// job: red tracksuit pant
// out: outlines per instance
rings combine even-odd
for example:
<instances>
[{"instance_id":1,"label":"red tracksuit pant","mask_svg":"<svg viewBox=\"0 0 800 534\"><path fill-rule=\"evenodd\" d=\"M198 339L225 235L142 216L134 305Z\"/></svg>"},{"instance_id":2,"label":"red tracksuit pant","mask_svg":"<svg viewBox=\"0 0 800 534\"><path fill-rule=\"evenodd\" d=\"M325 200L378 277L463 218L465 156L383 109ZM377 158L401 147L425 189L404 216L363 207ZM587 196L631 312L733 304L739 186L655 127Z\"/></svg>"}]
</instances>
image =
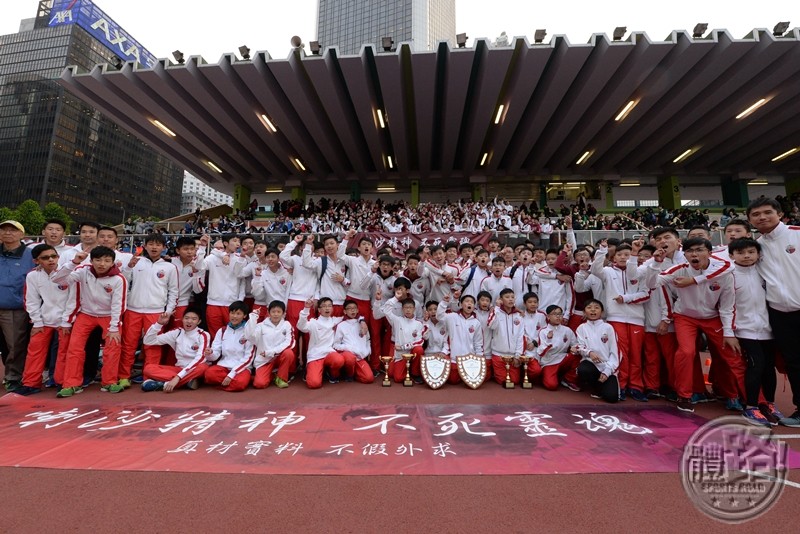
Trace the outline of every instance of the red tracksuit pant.
<instances>
[{"instance_id":1,"label":"red tracksuit pant","mask_svg":"<svg viewBox=\"0 0 800 534\"><path fill-rule=\"evenodd\" d=\"M389 365L389 374L393 379L397 383L404 381L406 376L406 364L405 360L401 358L400 360L392 360ZM408 352L415 355L411 360L410 369L411 376L421 376L421 358L424 353L424 349L418 346Z\"/></svg>"},{"instance_id":2,"label":"red tracksuit pant","mask_svg":"<svg viewBox=\"0 0 800 534\"><path fill-rule=\"evenodd\" d=\"M145 365L143 372L144 379L150 379L163 382L167 382L173 379L179 372L183 370L181 367L155 364ZM203 377L206 371L209 366L205 363L201 363L196 366L179 381L175 388L181 387L194 379L198 379Z\"/></svg>"},{"instance_id":3,"label":"red tracksuit pant","mask_svg":"<svg viewBox=\"0 0 800 534\"><path fill-rule=\"evenodd\" d=\"M124 312L123 320L124 328L122 334L122 342L119 369L119 377L123 379L129 379L131 375L131 370L135 360L135 352L145 332L158 321L160 313L141 313L128 310ZM142 350L145 365L162 363L163 347L155 345L143 345Z\"/></svg>"},{"instance_id":4,"label":"red tracksuit pant","mask_svg":"<svg viewBox=\"0 0 800 534\"><path fill-rule=\"evenodd\" d=\"M295 352L290 349L286 349L277 355L269 362L257 368L255 372L255 376L253 384L253 388L260 389L266 388L271 384L273 371L277 365L277 376L288 383L290 370L292 365L295 360Z\"/></svg>"},{"instance_id":5,"label":"red tracksuit pant","mask_svg":"<svg viewBox=\"0 0 800 534\"><path fill-rule=\"evenodd\" d=\"M617 338L620 359L620 363L618 375L620 388L624 390L628 388L644 391L642 373L642 353L645 336L645 327L628 323L616 322L608 322L614 328Z\"/></svg>"},{"instance_id":6,"label":"red tracksuit pant","mask_svg":"<svg viewBox=\"0 0 800 534\"><path fill-rule=\"evenodd\" d=\"M69 336L62 335L58 328L45 326L41 332L30 337L22 380L24 386L41 389L43 385L42 376L47 363L50 345L53 335L58 336L58 348L56 368L54 378L57 384L62 384L57 379L63 380L63 370L69 343Z\"/></svg>"},{"instance_id":7,"label":"red tracksuit pant","mask_svg":"<svg viewBox=\"0 0 800 534\"><path fill-rule=\"evenodd\" d=\"M229 307L220 305L209 305L206 306L206 324L212 340L218 331L229 323Z\"/></svg>"},{"instance_id":8,"label":"red tracksuit pant","mask_svg":"<svg viewBox=\"0 0 800 534\"><path fill-rule=\"evenodd\" d=\"M564 358L559 364L546 365L541 367L541 381L544 388L550 390L556 390L561 380L564 380L572 384L577 384L577 368L581 360L579 356L569 353Z\"/></svg>"},{"instance_id":9,"label":"red tracksuit pant","mask_svg":"<svg viewBox=\"0 0 800 534\"><path fill-rule=\"evenodd\" d=\"M204 374L204 382L209 385L219 386L219 388L225 391L234 392L244 391L249 385L251 374L247 369L235 375L235 376L227 386L222 386L222 383L229 374L230 369L219 365L211 365L206 370Z\"/></svg>"},{"instance_id":10,"label":"red tracksuit pant","mask_svg":"<svg viewBox=\"0 0 800 534\"><path fill-rule=\"evenodd\" d=\"M698 333L702 331L708 339L709 347L713 346L719 356L729 369L731 373L722 373L722 377L718 376L717 381L725 380L723 391L730 391L731 398L735 395L742 399L746 398L744 380L746 366L744 357L738 354L723 344L723 338L722 325L719 317L707 319L697 319L675 313L674 322L678 344L678 349L675 356L675 388L679 397L689 398L695 389L696 365L697 356L696 349L696 341Z\"/></svg>"},{"instance_id":11,"label":"red tracksuit pant","mask_svg":"<svg viewBox=\"0 0 800 534\"><path fill-rule=\"evenodd\" d=\"M83 372L86 355L85 348L87 340L92 331L97 327L101 327L103 334L103 339L107 338L110 316L102 317L95 317L79 312L72 327L66 361L63 384L63 388L80 387L83 382ZM118 376L121 347L120 343L106 341L103 351L103 365L101 373L101 382L103 386L118 383Z\"/></svg>"},{"instance_id":12,"label":"red tracksuit pant","mask_svg":"<svg viewBox=\"0 0 800 534\"><path fill-rule=\"evenodd\" d=\"M348 351L342 351L345 361L342 371L346 377L352 377L360 383L368 384L374 382L374 376L371 367L366 359L359 359L355 354Z\"/></svg>"},{"instance_id":13,"label":"red tracksuit pant","mask_svg":"<svg viewBox=\"0 0 800 534\"><path fill-rule=\"evenodd\" d=\"M501 356L493 355L492 360L493 376L495 381L499 384L504 384L506 380L506 370L505 363ZM513 363L510 364L508 374L512 383L519 383L520 379L520 367L515 367Z\"/></svg>"},{"instance_id":14,"label":"red tracksuit pant","mask_svg":"<svg viewBox=\"0 0 800 534\"><path fill-rule=\"evenodd\" d=\"M345 364L345 358L343 354L335 351L328 354L323 358L308 363L306 367L306 383L308 388L315 389L322 387L323 373L324 369L327 368L331 376L338 379L342 368Z\"/></svg>"}]
</instances>

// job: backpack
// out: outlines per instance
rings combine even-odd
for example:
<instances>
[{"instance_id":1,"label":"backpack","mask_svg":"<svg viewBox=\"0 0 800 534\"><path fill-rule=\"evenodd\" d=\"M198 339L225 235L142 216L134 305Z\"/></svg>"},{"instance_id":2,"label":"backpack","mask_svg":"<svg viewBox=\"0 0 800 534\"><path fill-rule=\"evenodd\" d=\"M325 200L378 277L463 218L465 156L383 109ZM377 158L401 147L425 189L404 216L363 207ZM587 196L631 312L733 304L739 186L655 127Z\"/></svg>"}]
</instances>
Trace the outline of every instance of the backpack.
<instances>
[{"instance_id":1,"label":"backpack","mask_svg":"<svg viewBox=\"0 0 800 534\"><path fill-rule=\"evenodd\" d=\"M519 263L512 266L512 267L510 271L510 276L509 276L512 280L513 281L514 276L520 264ZM525 283L527 284L528 292L532 292L533 288L534 287L530 284Z\"/></svg>"}]
</instances>

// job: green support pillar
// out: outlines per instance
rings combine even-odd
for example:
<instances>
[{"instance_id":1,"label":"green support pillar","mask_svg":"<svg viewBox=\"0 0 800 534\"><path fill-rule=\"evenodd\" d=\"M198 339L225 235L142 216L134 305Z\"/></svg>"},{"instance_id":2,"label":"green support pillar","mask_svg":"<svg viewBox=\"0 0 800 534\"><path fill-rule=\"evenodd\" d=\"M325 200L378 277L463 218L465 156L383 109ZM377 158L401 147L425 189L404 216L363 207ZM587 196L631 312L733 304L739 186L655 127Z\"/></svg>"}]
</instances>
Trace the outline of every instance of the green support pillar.
<instances>
[{"instance_id":1,"label":"green support pillar","mask_svg":"<svg viewBox=\"0 0 800 534\"><path fill-rule=\"evenodd\" d=\"M745 207L749 204L748 184L747 180L735 180L731 177L722 177L721 186L723 203L728 206Z\"/></svg>"},{"instance_id":2,"label":"green support pillar","mask_svg":"<svg viewBox=\"0 0 800 534\"><path fill-rule=\"evenodd\" d=\"M306 198L306 193L303 187L296 186L298 187L292 187L291 192L291 200L299 200L304 201Z\"/></svg>"},{"instance_id":3,"label":"green support pillar","mask_svg":"<svg viewBox=\"0 0 800 534\"><path fill-rule=\"evenodd\" d=\"M482 192L483 190L483 184L478 183L474 183L472 187L472 201L474 202L478 202L483 196Z\"/></svg>"},{"instance_id":4,"label":"green support pillar","mask_svg":"<svg viewBox=\"0 0 800 534\"><path fill-rule=\"evenodd\" d=\"M677 177L673 176L662 176L657 179L658 198L659 204L666 209L673 210L681 207L680 185Z\"/></svg>"},{"instance_id":5,"label":"green support pillar","mask_svg":"<svg viewBox=\"0 0 800 534\"><path fill-rule=\"evenodd\" d=\"M602 185L605 189L605 203L606 201L605 207L610 210L615 208L615 202L613 190L613 185L611 182L607 182Z\"/></svg>"},{"instance_id":6,"label":"green support pillar","mask_svg":"<svg viewBox=\"0 0 800 534\"><path fill-rule=\"evenodd\" d=\"M419 180L411 180L410 184L411 190L411 199L410 197L411 206L414 207L418 206L420 202L420 197Z\"/></svg>"},{"instance_id":7,"label":"green support pillar","mask_svg":"<svg viewBox=\"0 0 800 534\"><path fill-rule=\"evenodd\" d=\"M544 210L548 203L547 183L543 182L544 183L540 183L539 189L540 195L539 202L539 206L540 210Z\"/></svg>"},{"instance_id":8,"label":"green support pillar","mask_svg":"<svg viewBox=\"0 0 800 534\"><path fill-rule=\"evenodd\" d=\"M250 198L251 190L247 186L240 184L234 184L233 206L234 212L237 210L244 212L248 210L250 202Z\"/></svg>"},{"instance_id":9,"label":"green support pillar","mask_svg":"<svg viewBox=\"0 0 800 534\"><path fill-rule=\"evenodd\" d=\"M351 182L350 195L350 201L361 201L361 184L357 181L353 181L355 182Z\"/></svg>"},{"instance_id":10,"label":"green support pillar","mask_svg":"<svg viewBox=\"0 0 800 534\"><path fill-rule=\"evenodd\" d=\"M784 178L785 183L786 195L791 198L792 195L796 193L800 193L800 174L787 174Z\"/></svg>"}]
</instances>

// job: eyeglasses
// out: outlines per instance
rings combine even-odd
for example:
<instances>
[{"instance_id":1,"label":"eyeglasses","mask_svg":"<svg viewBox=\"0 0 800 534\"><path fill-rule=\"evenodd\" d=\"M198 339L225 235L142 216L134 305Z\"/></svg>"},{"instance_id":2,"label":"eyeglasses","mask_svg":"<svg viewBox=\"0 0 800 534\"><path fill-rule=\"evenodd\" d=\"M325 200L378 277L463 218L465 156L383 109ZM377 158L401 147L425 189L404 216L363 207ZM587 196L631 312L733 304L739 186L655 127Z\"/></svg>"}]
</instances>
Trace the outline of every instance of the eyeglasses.
<instances>
[{"instance_id":1,"label":"eyeglasses","mask_svg":"<svg viewBox=\"0 0 800 534\"><path fill-rule=\"evenodd\" d=\"M40 260L42 260L57 259L59 256L57 254L52 254L54 255L41 255L36 259Z\"/></svg>"}]
</instances>

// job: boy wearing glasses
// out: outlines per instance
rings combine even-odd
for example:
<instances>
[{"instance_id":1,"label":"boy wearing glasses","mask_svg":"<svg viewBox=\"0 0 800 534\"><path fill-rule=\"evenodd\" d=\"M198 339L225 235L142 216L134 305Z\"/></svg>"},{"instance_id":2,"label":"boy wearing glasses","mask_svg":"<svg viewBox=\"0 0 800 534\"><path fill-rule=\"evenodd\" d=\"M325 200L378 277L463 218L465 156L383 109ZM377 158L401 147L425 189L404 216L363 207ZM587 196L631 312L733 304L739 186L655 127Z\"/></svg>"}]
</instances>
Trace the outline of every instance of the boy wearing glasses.
<instances>
[{"instance_id":1,"label":"boy wearing glasses","mask_svg":"<svg viewBox=\"0 0 800 534\"><path fill-rule=\"evenodd\" d=\"M687 261L662 271L665 252L662 248L656 251L646 273L647 287L674 286L678 296L674 304L668 311L668 319L674 322L678 346L674 362L675 386L678 397L677 406L680 411L694 412L691 402L694 360L696 356L696 340L699 332L703 332L707 337L710 347L714 348L730 371L723 376L731 382L722 389L733 391L738 397L728 397L726 408L741 411L739 398L743 398L745 393L744 382L745 366L738 341L734 335L735 323L735 294L732 274L728 271L716 277L708 283L676 287L675 280L682 277L693 278L719 268L711 260L712 244L705 238L692 238L683 241L683 253Z\"/></svg>"}]
</instances>

